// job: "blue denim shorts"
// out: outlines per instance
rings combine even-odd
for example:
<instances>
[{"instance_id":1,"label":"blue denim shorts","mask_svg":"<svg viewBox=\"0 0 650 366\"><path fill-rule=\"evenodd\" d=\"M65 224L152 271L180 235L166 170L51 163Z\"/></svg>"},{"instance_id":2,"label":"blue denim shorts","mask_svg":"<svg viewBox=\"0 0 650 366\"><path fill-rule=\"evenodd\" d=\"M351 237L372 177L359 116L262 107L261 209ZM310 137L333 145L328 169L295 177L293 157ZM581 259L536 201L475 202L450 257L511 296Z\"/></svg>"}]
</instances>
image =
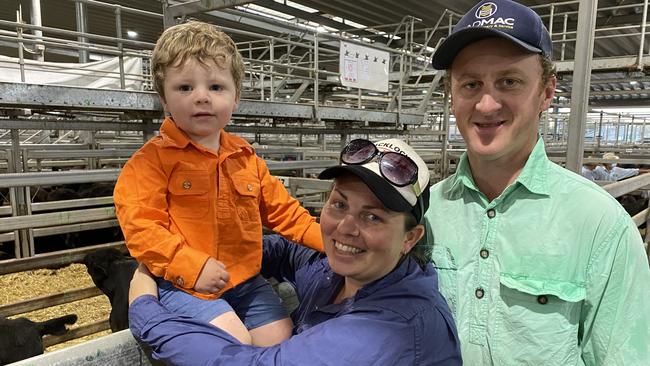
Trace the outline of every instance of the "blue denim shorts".
<instances>
[{"instance_id":1,"label":"blue denim shorts","mask_svg":"<svg viewBox=\"0 0 650 366\"><path fill-rule=\"evenodd\" d=\"M209 300L200 299L174 287L172 283L160 278L155 278L158 284L160 301L166 308L174 313L195 318L202 321L209 322L220 315L233 310L248 329L253 329L288 317L286 310L270 284L260 275L257 275L225 292L219 299Z\"/></svg>"}]
</instances>

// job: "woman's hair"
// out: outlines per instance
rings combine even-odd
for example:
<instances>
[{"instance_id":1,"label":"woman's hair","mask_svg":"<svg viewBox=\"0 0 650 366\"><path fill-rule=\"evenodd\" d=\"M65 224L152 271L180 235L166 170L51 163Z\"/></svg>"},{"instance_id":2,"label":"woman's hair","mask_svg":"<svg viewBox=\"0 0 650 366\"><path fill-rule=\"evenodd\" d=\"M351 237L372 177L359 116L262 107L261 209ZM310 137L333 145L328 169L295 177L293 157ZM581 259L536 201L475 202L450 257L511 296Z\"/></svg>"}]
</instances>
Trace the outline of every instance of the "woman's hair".
<instances>
[{"instance_id":1,"label":"woman's hair","mask_svg":"<svg viewBox=\"0 0 650 366\"><path fill-rule=\"evenodd\" d=\"M170 67L181 65L187 60L192 58L205 65L210 61L222 68L230 70L235 84L237 97L240 97L242 82L244 75L244 64L243 59L234 42L227 34L221 31L215 25L197 21L192 21L173 26L165 30L158 40L153 51L151 64L155 91L164 99L164 87L165 71Z\"/></svg>"},{"instance_id":2,"label":"woman's hair","mask_svg":"<svg viewBox=\"0 0 650 366\"><path fill-rule=\"evenodd\" d=\"M412 248L405 256L410 256L423 270L427 264L431 261L431 255L432 245L429 245L427 241L426 228L425 224L425 232L423 236ZM412 213L405 213L405 231L409 231L413 229L421 223L418 223L415 217ZM419 197L418 199L423 199L423 197Z\"/></svg>"}]
</instances>

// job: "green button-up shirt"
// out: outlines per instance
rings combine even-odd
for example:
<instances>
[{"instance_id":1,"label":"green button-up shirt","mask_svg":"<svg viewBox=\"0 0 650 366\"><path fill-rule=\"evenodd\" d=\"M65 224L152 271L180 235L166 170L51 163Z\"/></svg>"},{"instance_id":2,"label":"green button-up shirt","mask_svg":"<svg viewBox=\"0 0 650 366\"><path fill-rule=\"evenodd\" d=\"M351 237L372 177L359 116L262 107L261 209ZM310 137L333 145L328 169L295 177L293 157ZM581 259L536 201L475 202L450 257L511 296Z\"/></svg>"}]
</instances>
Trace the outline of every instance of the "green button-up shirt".
<instances>
[{"instance_id":1,"label":"green button-up shirt","mask_svg":"<svg viewBox=\"0 0 650 366\"><path fill-rule=\"evenodd\" d=\"M551 162L546 155L541 138L536 145L519 177L498 197L491 202L478 189L473 180L466 154L461 158L456 174L431 187L430 208L425 216L428 226L428 241L434 245L432 258L438 271L440 291L446 297L457 323L464 363L471 366L542 365L556 366L579 365L650 365L650 271L638 230L629 216L613 197L593 183Z\"/></svg>"}]
</instances>

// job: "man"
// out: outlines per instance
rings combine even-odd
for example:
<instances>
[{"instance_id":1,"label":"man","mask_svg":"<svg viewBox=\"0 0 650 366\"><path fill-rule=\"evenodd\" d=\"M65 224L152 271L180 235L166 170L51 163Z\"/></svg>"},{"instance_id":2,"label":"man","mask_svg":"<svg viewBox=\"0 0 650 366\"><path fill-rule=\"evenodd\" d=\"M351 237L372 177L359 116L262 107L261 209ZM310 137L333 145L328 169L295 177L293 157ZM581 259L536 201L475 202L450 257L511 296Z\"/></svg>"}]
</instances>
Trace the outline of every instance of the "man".
<instances>
[{"instance_id":1,"label":"man","mask_svg":"<svg viewBox=\"0 0 650 366\"><path fill-rule=\"evenodd\" d=\"M582 164L581 171L581 175L586 178L592 181L596 180L595 179L594 175L596 170L600 165L596 163L592 162L588 162ZM589 158L593 158L590 155Z\"/></svg>"},{"instance_id":2,"label":"man","mask_svg":"<svg viewBox=\"0 0 650 366\"><path fill-rule=\"evenodd\" d=\"M551 104L556 84L551 57L553 43L539 16L529 8L508 0L484 0L471 9L459 22L433 56L433 67L447 70L452 110L467 147L454 175L432 187L430 208L426 215L440 287L455 315L464 363L468 365L647 365L650 358L650 314L650 273L638 229L615 199L591 182L551 162L546 156L543 142L538 133L539 116Z\"/></svg>"},{"instance_id":3,"label":"man","mask_svg":"<svg viewBox=\"0 0 650 366\"><path fill-rule=\"evenodd\" d=\"M632 168L624 168L618 167L616 163L605 162L603 165L598 165L593 171L593 176L595 180L613 181L617 181L632 177L641 174L647 173L648 169ZM603 154L602 158L611 161L619 160L619 156L618 156L612 152L608 152Z\"/></svg>"}]
</instances>

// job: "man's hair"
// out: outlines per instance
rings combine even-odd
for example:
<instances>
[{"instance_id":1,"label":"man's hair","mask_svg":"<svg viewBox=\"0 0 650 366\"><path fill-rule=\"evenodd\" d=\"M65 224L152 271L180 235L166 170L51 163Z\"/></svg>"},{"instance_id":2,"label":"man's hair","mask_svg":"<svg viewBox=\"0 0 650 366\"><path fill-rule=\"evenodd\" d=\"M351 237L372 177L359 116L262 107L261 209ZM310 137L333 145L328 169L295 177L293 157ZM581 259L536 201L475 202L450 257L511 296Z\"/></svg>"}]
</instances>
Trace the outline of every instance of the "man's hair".
<instances>
[{"instance_id":1,"label":"man's hair","mask_svg":"<svg viewBox=\"0 0 650 366\"><path fill-rule=\"evenodd\" d=\"M540 65L542 69L541 80L541 88L544 88L551 79L556 76L556 67L552 60L545 56L539 55ZM444 89L446 93L451 93L451 72L452 68L451 66L447 69L443 79Z\"/></svg>"},{"instance_id":2,"label":"man's hair","mask_svg":"<svg viewBox=\"0 0 650 366\"><path fill-rule=\"evenodd\" d=\"M242 82L244 75L244 63L235 43L228 35L221 31L215 25L197 21L192 21L173 26L165 30L157 41L152 56L152 72L155 91L164 98L164 88L165 72L168 68L181 65L192 57L206 66L210 60L223 69L230 69L235 84L237 97L240 97Z\"/></svg>"},{"instance_id":3,"label":"man's hair","mask_svg":"<svg viewBox=\"0 0 650 366\"><path fill-rule=\"evenodd\" d=\"M542 88L546 86L549 81L557 75L556 67L553 61L549 58L545 56L540 55L542 70Z\"/></svg>"}]
</instances>

